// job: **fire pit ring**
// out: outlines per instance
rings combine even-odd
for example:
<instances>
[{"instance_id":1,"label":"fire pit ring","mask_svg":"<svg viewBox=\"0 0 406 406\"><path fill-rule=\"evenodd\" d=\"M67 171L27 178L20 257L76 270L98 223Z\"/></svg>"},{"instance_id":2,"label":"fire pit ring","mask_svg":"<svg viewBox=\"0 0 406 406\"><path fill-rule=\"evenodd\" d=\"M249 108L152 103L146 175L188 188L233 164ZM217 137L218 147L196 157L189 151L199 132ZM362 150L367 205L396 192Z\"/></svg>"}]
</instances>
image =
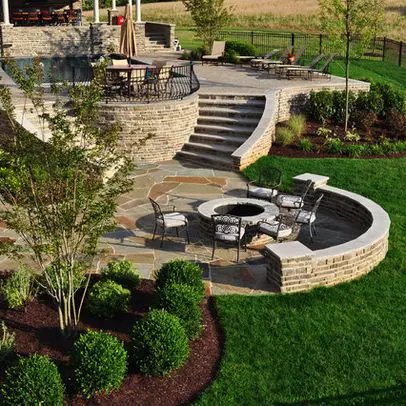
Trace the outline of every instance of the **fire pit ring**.
<instances>
[{"instance_id":1,"label":"fire pit ring","mask_svg":"<svg viewBox=\"0 0 406 406\"><path fill-rule=\"evenodd\" d=\"M227 214L241 217L242 225L244 226L254 226L260 221L269 221L274 219L279 213L278 207L274 204L264 200L245 198L232 197L230 198L222 198L211 200L202 204L198 207L201 229L208 234L212 234L212 229L211 216L217 214Z\"/></svg>"}]
</instances>

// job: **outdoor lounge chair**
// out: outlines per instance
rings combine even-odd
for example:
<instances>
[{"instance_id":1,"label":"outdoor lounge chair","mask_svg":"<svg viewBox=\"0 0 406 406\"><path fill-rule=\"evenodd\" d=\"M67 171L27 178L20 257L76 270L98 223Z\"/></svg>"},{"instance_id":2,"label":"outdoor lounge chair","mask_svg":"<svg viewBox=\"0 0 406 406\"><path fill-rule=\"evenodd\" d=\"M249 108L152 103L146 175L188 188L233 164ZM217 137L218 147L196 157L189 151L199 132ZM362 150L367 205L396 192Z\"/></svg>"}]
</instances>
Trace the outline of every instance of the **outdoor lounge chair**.
<instances>
[{"instance_id":1,"label":"outdoor lounge chair","mask_svg":"<svg viewBox=\"0 0 406 406\"><path fill-rule=\"evenodd\" d=\"M216 62L218 65L218 62L223 60L225 49L226 42L224 41L214 41L212 47L211 54L209 55L204 55L202 58L202 64L204 64L204 62Z\"/></svg>"},{"instance_id":2,"label":"outdoor lounge chair","mask_svg":"<svg viewBox=\"0 0 406 406\"><path fill-rule=\"evenodd\" d=\"M287 67L298 66L301 58L304 53L304 48L299 48L294 56L294 60L290 63L289 64L288 56L286 57L286 61L285 63L281 63L277 62L269 65L268 68L268 72L270 72L272 68L274 74L275 73L281 68Z\"/></svg>"},{"instance_id":3,"label":"outdoor lounge chair","mask_svg":"<svg viewBox=\"0 0 406 406\"><path fill-rule=\"evenodd\" d=\"M214 255L217 244L218 241L235 244L237 245L237 262L239 262L239 257L240 247L244 238L244 245L246 250L245 230L242 226L242 222L241 217L234 216L230 215L223 215L219 214L217 215L212 215L213 234L213 238L212 259L214 259Z\"/></svg>"},{"instance_id":4,"label":"outdoor lounge chair","mask_svg":"<svg viewBox=\"0 0 406 406\"><path fill-rule=\"evenodd\" d=\"M302 225L308 225L311 242L313 242L313 232L315 236L316 234L315 224L317 212L324 194L321 194L315 202L313 206L310 210L300 209L294 209L289 212L290 215L295 218L295 222Z\"/></svg>"},{"instance_id":5,"label":"outdoor lounge chair","mask_svg":"<svg viewBox=\"0 0 406 406\"><path fill-rule=\"evenodd\" d=\"M305 184L305 186L303 192L299 195L289 195L281 194L276 197L276 205L281 208L285 208L289 210L292 209L301 209L304 205L305 198L310 189L313 184L312 180L308 180Z\"/></svg>"},{"instance_id":6,"label":"outdoor lounge chair","mask_svg":"<svg viewBox=\"0 0 406 406\"><path fill-rule=\"evenodd\" d=\"M255 58L250 61L251 66L252 68L256 68L258 69L263 68L263 63L267 60L271 60L272 57L276 55L279 51L279 49L274 49L269 53L265 54L262 58Z\"/></svg>"},{"instance_id":7,"label":"outdoor lounge chair","mask_svg":"<svg viewBox=\"0 0 406 406\"><path fill-rule=\"evenodd\" d=\"M299 65L280 65L275 67L275 73L279 75L284 76L288 78L289 76L288 72L293 72L296 70L299 72L311 69L315 69L316 68L318 63L325 57L324 54L321 54L317 56L310 62L310 64L305 66Z\"/></svg>"},{"instance_id":8,"label":"outdoor lounge chair","mask_svg":"<svg viewBox=\"0 0 406 406\"><path fill-rule=\"evenodd\" d=\"M314 76L321 77L319 76L332 77L329 73L329 67L331 63L334 59L336 55L330 55L325 61L321 68L319 69L308 67L293 67L287 69L286 75L288 79L299 76L299 77L312 79Z\"/></svg>"},{"instance_id":9,"label":"outdoor lounge chair","mask_svg":"<svg viewBox=\"0 0 406 406\"><path fill-rule=\"evenodd\" d=\"M175 228L177 236L179 234L179 228L185 228L187 237L188 245L190 242L188 224L188 220L185 215L175 211L174 205L171 212L162 212L160 205L156 202L153 199L149 198L154 211L155 223L154 225L153 238L154 241L156 233L158 227L162 228L162 234L160 246L162 247L164 238L168 229Z\"/></svg>"},{"instance_id":10,"label":"outdoor lounge chair","mask_svg":"<svg viewBox=\"0 0 406 406\"><path fill-rule=\"evenodd\" d=\"M262 68L269 71L274 65L281 64L287 64L288 62L288 55L292 52L293 48L292 46L288 46L284 51L277 60L267 59L262 62Z\"/></svg>"},{"instance_id":11,"label":"outdoor lounge chair","mask_svg":"<svg viewBox=\"0 0 406 406\"><path fill-rule=\"evenodd\" d=\"M270 201L277 196L279 187L281 183L282 172L278 168L272 167L265 167L259 174L259 178L257 182L253 182L247 183L247 198L256 198Z\"/></svg>"}]
</instances>

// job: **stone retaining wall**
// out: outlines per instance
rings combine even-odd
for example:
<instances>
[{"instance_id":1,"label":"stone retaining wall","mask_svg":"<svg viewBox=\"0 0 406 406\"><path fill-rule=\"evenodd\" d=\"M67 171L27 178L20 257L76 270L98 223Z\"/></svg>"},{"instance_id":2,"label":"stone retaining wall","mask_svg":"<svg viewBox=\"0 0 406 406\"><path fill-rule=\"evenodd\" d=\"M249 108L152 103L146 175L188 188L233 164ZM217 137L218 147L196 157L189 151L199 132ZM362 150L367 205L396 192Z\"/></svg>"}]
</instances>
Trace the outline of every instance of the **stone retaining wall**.
<instances>
[{"instance_id":1,"label":"stone retaining wall","mask_svg":"<svg viewBox=\"0 0 406 406\"><path fill-rule=\"evenodd\" d=\"M119 144L122 151L138 163L152 163L172 159L175 155L189 139L197 122L198 114L198 97L196 93L181 100L177 100L148 104L114 103L101 105L101 125L120 123L121 127ZM144 144L137 145L148 136L151 136Z\"/></svg>"},{"instance_id":2,"label":"stone retaining wall","mask_svg":"<svg viewBox=\"0 0 406 406\"><path fill-rule=\"evenodd\" d=\"M300 190L306 180L311 179L315 181L315 188L324 194L321 206L343 217L349 221L358 223L360 228L360 234L358 238L343 244L320 250L313 251L297 241L266 245L265 253L268 261L267 280L276 289L282 292L292 292L308 290L318 286L329 286L357 278L367 273L383 260L387 252L390 223L389 215L378 205L369 199L353 193L327 185L328 178L310 174L304 174L294 178L296 186L296 190Z\"/></svg>"},{"instance_id":3,"label":"stone retaining wall","mask_svg":"<svg viewBox=\"0 0 406 406\"><path fill-rule=\"evenodd\" d=\"M345 86L345 82L336 83L328 82L309 84L301 86L284 88L271 92L266 95L266 104L263 117L256 129L247 141L242 145L232 154L233 162L233 170L240 171L256 161L259 157L267 155L275 138L275 127L278 122L288 120L291 114L303 113L306 100L311 91L332 90L344 90ZM356 92L369 90L370 84L365 82L357 81L350 81L350 89Z\"/></svg>"},{"instance_id":4,"label":"stone retaining wall","mask_svg":"<svg viewBox=\"0 0 406 406\"><path fill-rule=\"evenodd\" d=\"M0 28L2 32L2 55L8 55L13 57L30 56L72 56L91 55L103 53L108 53L109 49L114 49L114 52L118 52L119 48L120 30L120 26L111 26L104 24L98 25L68 26L21 27L3 26ZM145 23L136 23L136 32L137 48L139 53L145 52Z\"/></svg>"}]
</instances>

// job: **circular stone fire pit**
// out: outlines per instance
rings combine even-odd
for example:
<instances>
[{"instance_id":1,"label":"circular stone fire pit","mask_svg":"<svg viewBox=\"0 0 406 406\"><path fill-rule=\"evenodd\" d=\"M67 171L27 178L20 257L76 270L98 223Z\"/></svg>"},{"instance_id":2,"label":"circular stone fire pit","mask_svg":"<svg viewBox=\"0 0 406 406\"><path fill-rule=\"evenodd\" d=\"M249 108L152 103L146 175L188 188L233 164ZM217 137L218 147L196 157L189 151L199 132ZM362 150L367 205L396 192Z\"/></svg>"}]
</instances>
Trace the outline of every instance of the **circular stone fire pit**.
<instances>
[{"instance_id":1,"label":"circular stone fire pit","mask_svg":"<svg viewBox=\"0 0 406 406\"><path fill-rule=\"evenodd\" d=\"M279 210L276 205L266 201L257 199L232 197L233 198L221 198L209 201L202 204L198 207L201 229L205 232L211 234L212 230L211 216L217 214L227 214L241 217L243 226L252 225L256 225L259 221L264 220L269 221L273 219L279 214Z\"/></svg>"}]
</instances>

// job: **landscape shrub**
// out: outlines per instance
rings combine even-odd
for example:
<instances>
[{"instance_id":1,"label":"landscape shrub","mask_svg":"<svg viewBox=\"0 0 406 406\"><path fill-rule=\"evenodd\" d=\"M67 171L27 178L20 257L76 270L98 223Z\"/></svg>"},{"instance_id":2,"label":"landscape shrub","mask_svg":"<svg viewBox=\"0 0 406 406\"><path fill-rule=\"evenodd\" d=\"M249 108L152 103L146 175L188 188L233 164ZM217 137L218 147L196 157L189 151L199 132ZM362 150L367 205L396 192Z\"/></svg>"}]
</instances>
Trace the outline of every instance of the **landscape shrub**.
<instances>
[{"instance_id":1,"label":"landscape shrub","mask_svg":"<svg viewBox=\"0 0 406 406\"><path fill-rule=\"evenodd\" d=\"M318 92L311 91L308 99L305 106L306 114L307 118L314 121L323 122L328 119L332 117L333 113L333 99L332 92L327 90L323 90Z\"/></svg>"},{"instance_id":2,"label":"landscape shrub","mask_svg":"<svg viewBox=\"0 0 406 406\"><path fill-rule=\"evenodd\" d=\"M331 118L335 123L340 125L345 123L345 116L346 96L345 91L333 91L332 94L333 110ZM354 104L356 99L354 92L350 91L349 94L349 114L350 116L354 108Z\"/></svg>"},{"instance_id":3,"label":"landscape shrub","mask_svg":"<svg viewBox=\"0 0 406 406\"><path fill-rule=\"evenodd\" d=\"M276 143L280 144L284 146L291 144L295 141L295 136L291 129L288 127L278 127L276 131Z\"/></svg>"},{"instance_id":4,"label":"landscape shrub","mask_svg":"<svg viewBox=\"0 0 406 406\"><path fill-rule=\"evenodd\" d=\"M14 352L15 346L15 334L10 332L9 331L4 321L0 321L0 364Z\"/></svg>"},{"instance_id":5,"label":"landscape shrub","mask_svg":"<svg viewBox=\"0 0 406 406\"><path fill-rule=\"evenodd\" d=\"M361 140L361 136L353 129L351 131L347 131L344 136L344 139L347 141L353 142L357 142Z\"/></svg>"},{"instance_id":6,"label":"landscape shrub","mask_svg":"<svg viewBox=\"0 0 406 406\"><path fill-rule=\"evenodd\" d=\"M354 108L354 112L358 111L375 113L377 116L381 116L383 112L384 108L384 101L381 93L376 91L375 87L371 86L371 89L368 93L363 91L358 93L357 98L355 102Z\"/></svg>"},{"instance_id":7,"label":"landscape shrub","mask_svg":"<svg viewBox=\"0 0 406 406\"><path fill-rule=\"evenodd\" d=\"M158 306L179 318L190 340L191 339L196 339L202 330L202 313L199 304L201 300L201 296L193 287L183 284L174 283L165 286L164 288L157 291L158 301Z\"/></svg>"},{"instance_id":8,"label":"landscape shrub","mask_svg":"<svg viewBox=\"0 0 406 406\"><path fill-rule=\"evenodd\" d=\"M204 47L198 47L200 48L193 49L191 50L190 55L190 59L195 61L199 61L202 60L202 56L208 53Z\"/></svg>"},{"instance_id":9,"label":"landscape shrub","mask_svg":"<svg viewBox=\"0 0 406 406\"><path fill-rule=\"evenodd\" d=\"M232 50L230 50L226 52L224 58L226 62L235 64L238 63L239 63L239 57L238 53Z\"/></svg>"},{"instance_id":10,"label":"landscape shrub","mask_svg":"<svg viewBox=\"0 0 406 406\"><path fill-rule=\"evenodd\" d=\"M327 139L328 138L332 135L333 135L333 131L331 129L324 127L319 127L316 131L316 135L319 136L323 137Z\"/></svg>"},{"instance_id":11,"label":"landscape shrub","mask_svg":"<svg viewBox=\"0 0 406 406\"><path fill-rule=\"evenodd\" d=\"M24 307L36 297L37 289L35 279L31 270L25 266L20 266L17 270L12 273L11 276L4 281L1 286L1 292L7 302L9 308L14 309L21 307Z\"/></svg>"},{"instance_id":12,"label":"landscape shrub","mask_svg":"<svg viewBox=\"0 0 406 406\"><path fill-rule=\"evenodd\" d=\"M128 359L127 353L122 343L115 337L107 333L89 331L80 336L78 340L74 343L71 360L74 371L74 380L76 391L89 398L96 393L110 393L112 390L120 387L126 375Z\"/></svg>"},{"instance_id":13,"label":"landscape shrub","mask_svg":"<svg viewBox=\"0 0 406 406\"><path fill-rule=\"evenodd\" d=\"M393 132L396 137L401 139L404 138L406 139L406 115L395 110L391 110L391 111L387 113L386 120L386 126Z\"/></svg>"},{"instance_id":14,"label":"landscape shrub","mask_svg":"<svg viewBox=\"0 0 406 406\"><path fill-rule=\"evenodd\" d=\"M390 111L396 111L400 113L406 113L406 95L395 89L391 85L387 83L377 83L371 85L370 92L379 94L383 102L383 109L380 116L385 117Z\"/></svg>"},{"instance_id":15,"label":"landscape shrub","mask_svg":"<svg viewBox=\"0 0 406 406\"><path fill-rule=\"evenodd\" d=\"M202 269L198 265L188 261L180 259L176 259L170 261L162 266L155 274L156 286L157 290L161 289L165 286L173 283L184 284L188 285L196 289L202 299L204 295L204 286L202 276Z\"/></svg>"},{"instance_id":16,"label":"landscape shrub","mask_svg":"<svg viewBox=\"0 0 406 406\"><path fill-rule=\"evenodd\" d=\"M350 144L345 147L346 153L351 157L355 157L353 158L359 157L368 153L368 149L366 145L360 144Z\"/></svg>"},{"instance_id":17,"label":"landscape shrub","mask_svg":"<svg viewBox=\"0 0 406 406\"><path fill-rule=\"evenodd\" d=\"M109 318L113 317L117 314L128 310L129 303L131 295L131 292L114 281L107 280L98 282L90 289L90 292L86 303L88 311L92 314L102 318Z\"/></svg>"},{"instance_id":18,"label":"landscape shrub","mask_svg":"<svg viewBox=\"0 0 406 406\"><path fill-rule=\"evenodd\" d=\"M134 325L131 338L131 360L141 373L145 375L160 376L168 375L172 371L180 367L186 360L189 354L188 337L178 317L169 313L164 310L151 310L145 317Z\"/></svg>"},{"instance_id":19,"label":"landscape shrub","mask_svg":"<svg viewBox=\"0 0 406 406\"><path fill-rule=\"evenodd\" d=\"M135 269L133 265L130 261L123 260L118 262L109 262L106 267L102 269L101 275L104 280L111 280L132 291L133 291L137 288L140 278Z\"/></svg>"},{"instance_id":20,"label":"landscape shrub","mask_svg":"<svg viewBox=\"0 0 406 406\"><path fill-rule=\"evenodd\" d=\"M300 140L298 145L299 149L306 152L310 152L314 150L314 146L312 142L307 138L304 138Z\"/></svg>"},{"instance_id":21,"label":"landscape shrub","mask_svg":"<svg viewBox=\"0 0 406 406\"><path fill-rule=\"evenodd\" d=\"M384 153L384 151L381 145L377 144L373 144L368 146L368 153L372 154L373 155L383 155Z\"/></svg>"},{"instance_id":22,"label":"landscape shrub","mask_svg":"<svg viewBox=\"0 0 406 406\"><path fill-rule=\"evenodd\" d=\"M306 129L306 120L304 116L302 115L292 115L289 119L287 124L296 138L300 138L302 136Z\"/></svg>"},{"instance_id":23,"label":"landscape shrub","mask_svg":"<svg viewBox=\"0 0 406 406\"><path fill-rule=\"evenodd\" d=\"M256 56L258 52L257 51L256 47L254 45L243 42L237 41L226 41L225 52L226 56L229 52L232 52L239 56L241 55L246 56Z\"/></svg>"},{"instance_id":24,"label":"landscape shrub","mask_svg":"<svg viewBox=\"0 0 406 406\"><path fill-rule=\"evenodd\" d=\"M340 138L335 137L330 138L326 139L325 143L326 151L330 153L339 154L341 154L343 151L344 147L343 143Z\"/></svg>"},{"instance_id":25,"label":"landscape shrub","mask_svg":"<svg viewBox=\"0 0 406 406\"><path fill-rule=\"evenodd\" d=\"M64 388L60 374L56 366L48 357L36 354L26 358L19 358L15 364L6 369L4 382L1 389L2 400L0 398L1 404L12 406L30 405L53 406L63 405L64 401Z\"/></svg>"},{"instance_id":26,"label":"landscape shrub","mask_svg":"<svg viewBox=\"0 0 406 406\"><path fill-rule=\"evenodd\" d=\"M371 111L354 109L352 113L350 118L350 122L353 126L358 128L362 128L368 131L370 131L371 127L376 123L378 118L376 113L375 113Z\"/></svg>"}]
</instances>

